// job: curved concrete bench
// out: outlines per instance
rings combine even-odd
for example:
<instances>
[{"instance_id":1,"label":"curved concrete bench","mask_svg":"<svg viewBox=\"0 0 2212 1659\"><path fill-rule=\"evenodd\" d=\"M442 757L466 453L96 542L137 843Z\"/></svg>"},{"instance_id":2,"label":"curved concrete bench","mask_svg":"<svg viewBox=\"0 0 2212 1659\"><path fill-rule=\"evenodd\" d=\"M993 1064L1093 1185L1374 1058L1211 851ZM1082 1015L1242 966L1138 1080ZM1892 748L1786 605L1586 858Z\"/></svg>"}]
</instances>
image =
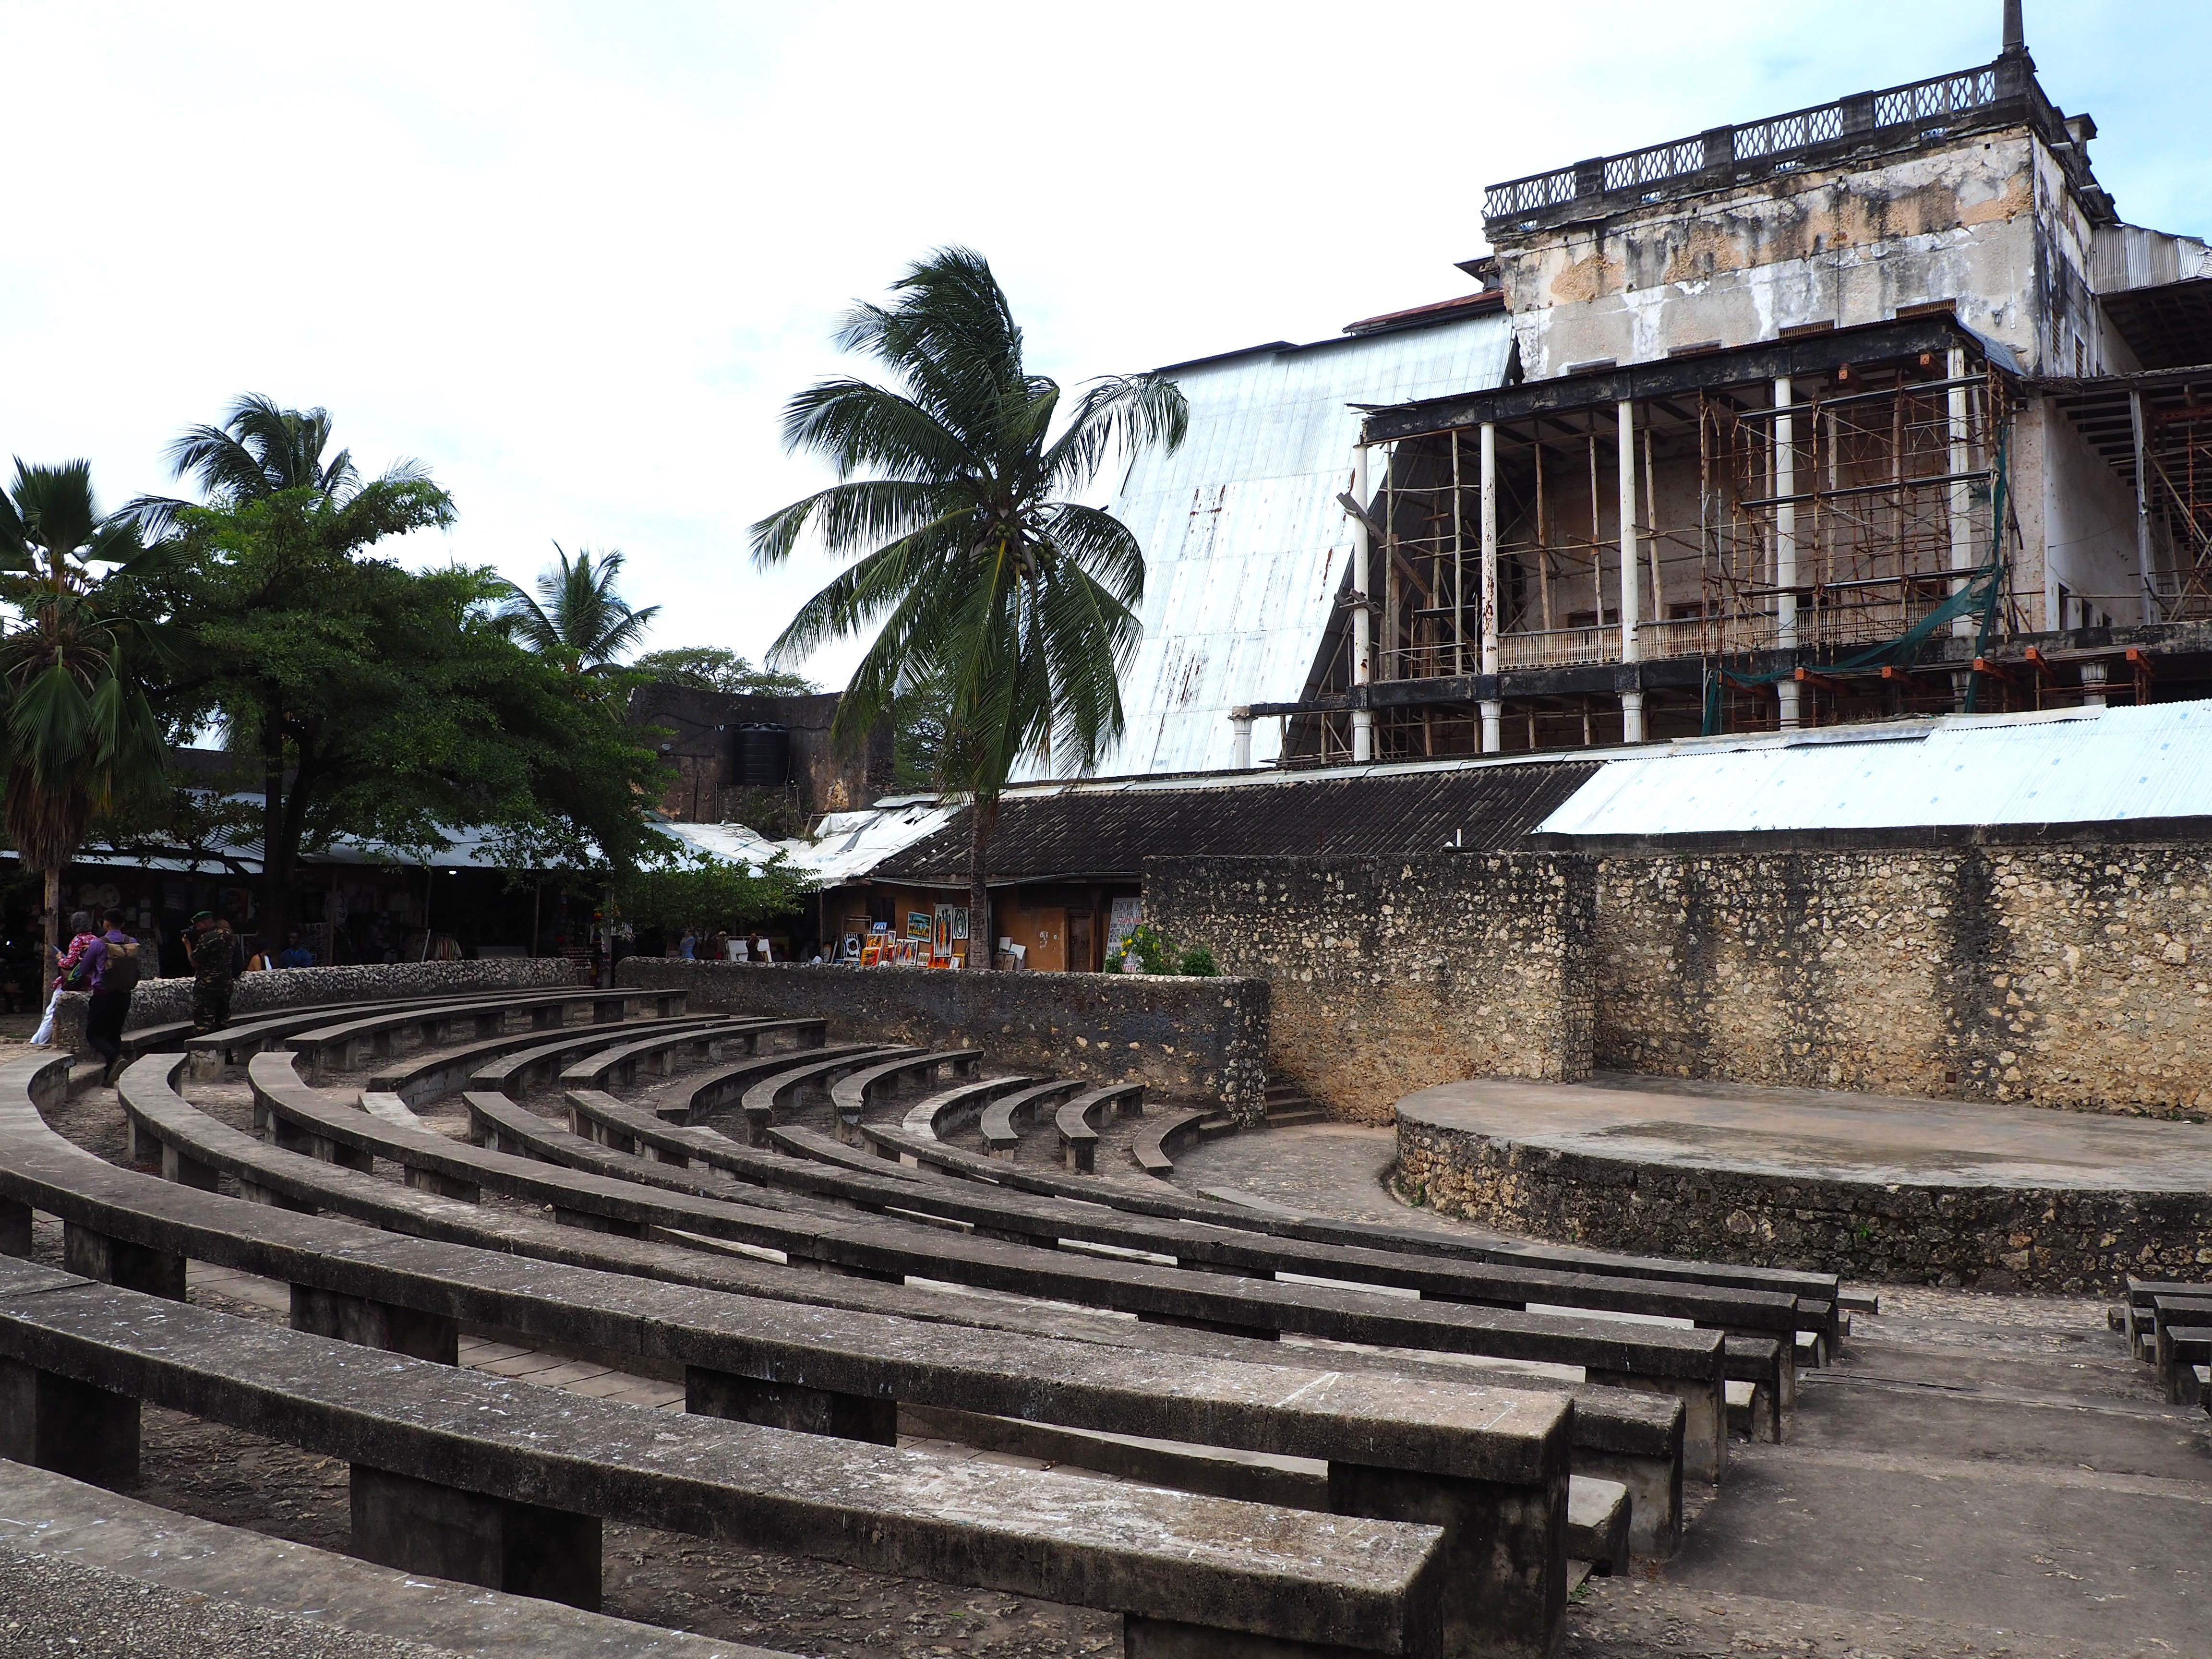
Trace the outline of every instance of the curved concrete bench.
<instances>
[{"instance_id":1,"label":"curved concrete bench","mask_svg":"<svg viewBox=\"0 0 2212 1659\"><path fill-rule=\"evenodd\" d=\"M720 1060L732 1043L741 1043L745 1054L756 1054L763 1038L790 1036L793 1049L821 1048L827 1022L817 1018L785 1019L737 1019L734 1023L699 1032L643 1038L605 1049L570 1064L556 1081L558 1087L597 1089L611 1086L631 1086L635 1081L638 1065L650 1061L659 1075L667 1077L685 1060L695 1066Z\"/></svg>"},{"instance_id":2,"label":"curved concrete bench","mask_svg":"<svg viewBox=\"0 0 2212 1659\"><path fill-rule=\"evenodd\" d=\"M556 1051L575 1045L569 1052L587 1052L656 1031L689 1030L724 1017L703 1014L678 1016L669 1020L629 1021L616 1025L576 1026L562 1039L549 1040L546 1031L535 1030L511 1033L459 1047L414 1054L371 1074L363 1085L364 1092L394 1094L414 1106L426 1103L469 1086L475 1073L487 1063L550 1044Z\"/></svg>"},{"instance_id":3,"label":"curved concrete bench","mask_svg":"<svg viewBox=\"0 0 2212 1659\"><path fill-rule=\"evenodd\" d=\"M755 1144L760 1144L766 1133L802 1091L816 1086L833 1090L840 1078L892 1059L903 1059L921 1052L908 1045L882 1045L849 1051L836 1059L819 1059L775 1071L746 1087L739 1101Z\"/></svg>"},{"instance_id":4,"label":"curved concrete bench","mask_svg":"<svg viewBox=\"0 0 2212 1659\"><path fill-rule=\"evenodd\" d=\"M1024 1123L1036 1111L1048 1105L1054 1105L1085 1087L1086 1080L1079 1078L1056 1079L1024 1090L990 1104L983 1112L979 1127L988 1153L991 1158L1012 1161L1018 1144Z\"/></svg>"},{"instance_id":5,"label":"curved concrete bench","mask_svg":"<svg viewBox=\"0 0 2212 1659\"><path fill-rule=\"evenodd\" d=\"M539 1598L514 1595L377 1565L344 1554L166 1510L49 1471L0 1460L0 1546L12 1555L62 1562L193 1599L190 1605L211 1601L311 1621L319 1628L393 1638L437 1650L546 1659L790 1659L768 1650L597 1614Z\"/></svg>"},{"instance_id":6,"label":"curved concrete bench","mask_svg":"<svg viewBox=\"0 0 2212 1659\"><path fill-rule=\"evenodd\" d=\"M593 1024L616 1024L624 1020L631 1011L652 1004L654 1018L671 1018L681 1011L687 994L632 992L534 993L458 1002L440 1000L418 1008L380 1012L297 1031L282 1039L311 1079L326 1070L349 1070L361 1062L364 1051L369 1059L386 1058L398 1037L412 1031L422 1047L447 1042L452 1027L466 1023L478 1039L502 1033L509 1012L554 1016L544 1020L546 1030L565 1024L568 1009L580 1004L591 1007Z\"/></svg>"},{"instance_id":7,"label":"curved concrete bench","mask_svg":"<svg viewBox=\"0 0 2212 1659\"><path fill-rule=\"evenodd\" d=\"M601 1401L391 1354L367 1362L353 1344L155 1298L27 1263L0 1265L0 1355L36 1374L32 1408L10 1417L8 1433L36 1465L110 1485L135 1475L139 1405L149 1401L277 1438L352 1466L354 1554L596 1609L599 1597L599 1528L605 1520L699 1534L891 1572L927 1568L939 1580L1125 1611L1134 1652L1158 1650L1147 1638L1217 1645L1243 1636L1318 1645L1322 1652L1437 1656L1443 1650L1443 1534L1437 1527L1306 1513L972 1462L957 1464L884 1447Z\"/></svg>"},{"instance_id":8,"label":"curved concrete bench","mask_svg":"<svg viewBox=\"0 0 2212 1659\"><path fill-rule=\"evenodd\" d=\"M1688 1409L1686 1459L1689 1472L1717 1481L1726 1467L1726 1343L1721 1333L1608 1319L1378 1297L1332 1282L1273 1284L1133 1260L1099 1264L1074 1253L1005 1243L991 1222L965 1237L890 1218L854 1217L831 1202L766 1194L739 1202L721 1188L686 1184L664 1167L637 1158L625 1176L599 1173L617 1157L538 1119L541 1152L556 1159L584 1159L592 1167L563 1169L393 1128L301 1085L281 1056L259 1055L249 1073L273 1118L294 1120L294 1135L351 1157L381 1156L432 1174L552 1206L558 1218L636 1234L658 1227L779 1250L854 1273L921 1277L1133 1314L1146 1319L1258 1336L1288 1333L1394 1347L1422 1348L1583 1367L1589 1380L1674 1394ZM827 1171L809 1176L817 1190L912 1214L915 1187L870 1185L864 1178Z\"/></svg>"},{"instance_id":9,"label":"curved concrete bench","mask_svg":"<svg viewBox=\"0 0 2212 1659\"><path fill-rule=\"evenodd\" d=\"M1474 1601L1490 1625L1545 1617L1542 1576L1497 1568L1497 1535L1503 1527L1529 1533L1538 1564L1547 1559L1570 1420L1559 1397L1451 1383L1438 1385L1243 1364L1182 1364L1164 1374L1155 1362L1083 1345L1000 1337L878 1318L825 1323L819 1313L752 1304L733 1327L725 1297L691 1304L703 1322L685 1324L666 1296L657 1301L657 1337L635 1326L635 1292L604 1274L555 1269L520 1279L499 1257L421 1240L366 1251L348 1223L308 1220L235 1200L167 1187L101 1164L21 1114L0 1119L0 1142L12 1167L26 1134L58 1149L72 1175L63 1200L78 1200L82 1185L125 1190L131 1197L94 1211L100 1226L166 1243L218 1244L228 1262L294 1279L295 1321L308 1290L362 1306L367 1291L379 1319L352 1321L352 1335L390 1348L395 1315L427 1305L450 1331L453 1317L526 1325L557 1340L622 1331L690 1367L695 1407L703 1389L757 1422L816 1391L788 1385L795 1371L821 1381L871 1368L876 1380L840 1408L870 1418L886 1438L893 1425L875 1403L883 1395L1192 1439L1331 1461L1333 1503L1366 1483L1370 1512L1450 1514L1477 1499L1469 1571L1489 1585ZM1523 1489L1486 1497L1453 1486L1466 1480ZM1408 1498L1408 1478L1427 1482L1427 1498ZM520 1116L522 1109L490 1096L491 1107Z\"/></svg>"},{"instance_id":10,"label":"curved concrete bench","mask_svg":"<svg viewBox=\"0 0 2212 1659\"><path fill-rule=\"evenodd\" d=\"M1045 1080L1032 1075L1017 1075L966 1082L928 1097L909 1108L902 1123L908 1133L937 1139L985 1109L991 1101L1014 1090L1024 1091Z\"/></svg>"},{"instance_id":11,"label":"curved concrete bench","mask_svg":"<svg viewBox=\"0 0 2212 1659\"><path fill-rule=\"evenodd\" d=\"M459 1012L493 1003L534 1002L545 1005L532 1010L533 1023L544 1020L550 1011L552 1024L560 1024L568 1001L595 1000L595 994L519 989L365 999L302 1005L263 1012L214 1032L189 1037L185 1048L193 1054L195 1076L218 1077L222 1067L239 1062L239 1056L264 1051L295 1034L350 1018L434 1008L450 1008Z\"/></svg>"},{"instance_id":12,"label":"curved concrete bench","mask_svg":"<svg viewBox=\"0 0 2212 1659\"><path fill-rule=\"evenodd\" d=\"M889 1092L908 1080L927 1085L941 1080L945 1073L972 1076L983 1054L981 1049L959 1049L918 1053L850 1073L833 1085L830 1092L834 1121L839 1138L852 1145L859 1142L858 1127L878 1091Z\"/></svg>"},{"instance_id":13,"label":"curved concrete bench","mask_svg":"<svg viewBox=\"0 0 2212 1659\"><path fill-rule=\"evenodd\" d=\"M728 1029L734 1022L727 1016L688 1015L672 1019L623 1023L619 1028L610 1025L580 1028L560 1038L518 1048L502 1044L505 1051L483 1060L468 1071L469 1086L510 1093L552 1085L561 1072L580 1057L589 1056L629 1042Z\"/></svg>"},{"instance_id":14,"label":"curved concrete bench","mask_svg":"<svg viewBox=\"0 0 2212 1659\"><path fill-rule=\"evenodd\" d=\"M1141 1132L1131 1146L1132 1158L1140 1170L1164 1181L1173 1174L1173 1155L1181 1146L1200 1139L1200 1126L1208 1115L1203 1111L1188 1110L1170 1115Z\"/></svg>"},{"instance_id":15,"label":"curved concrete bench","mask_svg":"<svg viewBox=\"0 0 2212 1659\"><path fill-rule=\"evenodd\" d=\"M868 1124L862 1132L890 1157L911 1156L924 1168L1040 1196L1074 1199L1139 1215L1191 1222L1309 1243L1580 1274L1659 1285L1686 1285L1791 1297L1798 1303L1802 1328L1818 1328L1841 1339L1838 1282L1834 1275L1694 1261L1627 1255L1565 1246L1490 1240L1426 1229L1400 1228L1205 1200L1165 1186L1083 1182L1026 1165L1012 1168L944 1143L902 1138L896 1126Z\"/></svg>"},{"instance_id":16,"label":"curved concrete bench","mask_svg":"<svg viewBox=\"0 0 2212 1659\"><path fill-rule=\"evenodd\" d=\"M211 1188L218 1170L262 1203L220 1199L114 1169L54 1134L27 1100L53 1097L69 1062L63 1058L0 1067L0 1187L20 1211L20 1252L29 1249L29 1204L62 1214L69 1232L96 1242L84 1259L109 1264L100 1276L183 1294L182 1255L295 1283L295 1322L426 1357L450 1357L456 1319L515 1328L528 1340L585 1343L619 1353L651 1352L716 1373L738 1371L774 1386L775 1400L806 1401L813 1392L788 1386L793 1376L853 1376L852 1350L825 1373L791 1349L763 1345L784 1303L810 1304L792 1315L794 1340L828 1340L824 1309L897 1317L896 1329L869 1326L853 1338L903 1381L852 1384L854 1394L1103 1427L1138 1425L1165 1439L1238 1444L1231 1428L1164 1418L1125 1399L1020 1382L1009 1395L979 1393L969 1371L944 1379L908 1370L933 1333L964 1327L1082 1345L1066 1364L1100 1389L1115 1377L1151 1376L1204 1411L1205 1389L1189 1363L1264 1354L1240 1338L812 1273L667 1249L616 1234L580 1231L509 1209L493 1212L280 1151L204 1115L173 1092L182 1058L132 1067L118 1087L138 1145L157 1140L171 1178ZM1684 1456L1684 1407L1662 1395L1583 1385L1575 1393L1574 1469L1629 1484L1637 1548L1647 1555L1670 1556L1679 1535ZM719 1292L703 1309L744 1322L733 1350L689 1326L680 1345L665 1302L657 1323L640 1324L630 1290L543 1264L520 1273L514 1261L527 1257ZM1463 1365L1340 1349L1328 1355L1331 1371L1469 1386ZM723 1140L711 1130L661 1126L612 1097L583 1097L647 1133L696 1146ZM321 1209L409 1236L372 1249L349 1223L294 1214ZM1115 1371L1121 1349L1177 1357L1166 1370ZM838 1421L884 1423L848 1398ZM1253 1441L1248 1449L1291 1450L1286 1443ZM1103 1414L1082 1417L1088 1400Z\"/></svg>"},{"instance_id":17,"label":"curved concrete bench","mask_svg":"<svg viewBox=\"0 0 2212 1659\"><path fill-rule=\"evenodd\" d=\"M1121 1117L1142 1114L1144 1085L1126 1083L1090 1089L1058 1107L1054 1120L1063 1162L1077 1173L1093 1174L1099 1133L1097 1122L1110 1105Z\"/></svg>"}]
</instances>

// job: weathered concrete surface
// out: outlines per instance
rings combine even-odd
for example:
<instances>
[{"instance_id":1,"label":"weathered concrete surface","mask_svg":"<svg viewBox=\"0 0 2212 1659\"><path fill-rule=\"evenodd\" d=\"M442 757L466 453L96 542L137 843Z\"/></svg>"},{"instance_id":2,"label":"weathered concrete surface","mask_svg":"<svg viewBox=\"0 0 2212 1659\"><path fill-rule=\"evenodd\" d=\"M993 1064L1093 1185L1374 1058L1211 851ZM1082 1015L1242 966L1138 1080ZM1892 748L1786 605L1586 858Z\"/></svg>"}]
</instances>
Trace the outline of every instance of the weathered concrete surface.
<instances>
[{"instance_id":1,"label":"weathered concrete surface","mask_svg":"<svg viewBox=\"0 0 2212 1659\"><path fill-rule=\"evenodd\" d=\"M1250 979L1139 975L999 973L693 962L632 957L617 969L622 985L687 990L692 1013L732 1012L767 1018L823 1017L832 1042L857 1037L930 1048L981 1046L1000 1064L1112 1080L1142 1080L1160 1097L1210 1101L1246 1121L1258 1120L1268 1065L1269 986Z\"/></svg>"},{"instance_id":2,"label":"weathered concrete surface","mask_svg":"<svg viewBox=\"0 0 2212 1659\"><path fill-rule=\"evenodd\" d=\"M19 1463L0 1461L0 1652L47 1651L35 1642L51 1632L53 1650L81 1654L254 1655L257 1659L290 1659L290 1655L408 1655L460 1650L490 1659L775 1659L765 1650L578 1612L556 1604L374 1566L352 1557L184 1516Z\"/></svg>"},{"instance_id":3,"label":"weathered concrete surface","mask_svg":"<svg viewBox=\"0 0 2212 1659\"><path fill-rule=\"evenodd\" d=\"M1447 852L1412 858L1262 860L1207 857L1146 861L1146 913L1172 936L1209 945L1224 969L1270 981L1273 999L1269 1066L1351 1120L1384 1122L1396 1097L1427 1085L1482 1073L1570 1080L1589 1070L1591 1049L1591 885L1588 862L1571 854L1480 854Z\"/></svg>"},{"instance_id":4,"label":"weathered concrete surface","mask_svg":"<svg viewBox=\"0 0 2212 1659\"><path fill-rule=\"evenodd\" d=\"M2212 1272L2212 1127L2124 1121L1987 1104L1664 1081L1619 1075L1567 1087L1491 1079L1429 1089L1399 1103L1399 1188L1436 1211L1582 1243L1822 1267L1858 1276L2071 1291L2116 1287L2127 1274L2180 1276Z\"/></svg>"}]
</instances>

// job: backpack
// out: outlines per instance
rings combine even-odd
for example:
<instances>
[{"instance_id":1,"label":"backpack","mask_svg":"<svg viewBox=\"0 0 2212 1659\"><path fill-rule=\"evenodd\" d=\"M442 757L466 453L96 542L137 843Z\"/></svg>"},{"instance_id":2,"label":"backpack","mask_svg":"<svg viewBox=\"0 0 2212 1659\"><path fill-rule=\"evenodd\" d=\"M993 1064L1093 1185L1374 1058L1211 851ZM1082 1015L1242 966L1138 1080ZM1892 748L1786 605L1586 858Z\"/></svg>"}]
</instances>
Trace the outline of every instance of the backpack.
<instances>
[{"instance_id":1,"label":"backpack","mask_svg":"<svg viewBox=\"0 0 2212 1659\"><path fill-rule=\"evenodd\" d=\"M136 939L119 941L107 940L106 963L100 987L104 993L127 995L134 990L143 977L142 945Z\"/></svg>"}]
</instances>

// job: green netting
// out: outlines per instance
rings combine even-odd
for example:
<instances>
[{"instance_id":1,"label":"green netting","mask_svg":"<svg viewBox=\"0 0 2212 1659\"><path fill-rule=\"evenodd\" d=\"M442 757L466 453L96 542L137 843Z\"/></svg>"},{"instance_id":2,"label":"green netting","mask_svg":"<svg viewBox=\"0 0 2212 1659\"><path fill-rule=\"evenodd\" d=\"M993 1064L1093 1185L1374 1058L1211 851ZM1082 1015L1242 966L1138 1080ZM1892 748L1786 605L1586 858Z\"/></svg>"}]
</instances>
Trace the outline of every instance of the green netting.
<instances>
[{"instance_id":1,"label":"green netting","mask_svg":"<svg viewBox=\"0 0 2212 1659\"><path fill-rule=\"evenodd\" d=\"M1984 654L1996 611L2004 574L2002 527L2006 520L2008 489L2007 447L1999 446L1992 496L1992 538L1990 559L1967 574L1963 586L1902 635L1851 657L1821 667L1821 673L1845 673L1909 659L1927 640L1963 616L1979 611L1975 656ZM1747 688L1773 684L1795 676L1795 667L1766 673L1726 675L1708 663L1704 698L1703 736L1721 733L1724 686L1728 679ZM1973 713L1981 676L1969 672L1963 711Z\"/></svg>"}]
</instances>

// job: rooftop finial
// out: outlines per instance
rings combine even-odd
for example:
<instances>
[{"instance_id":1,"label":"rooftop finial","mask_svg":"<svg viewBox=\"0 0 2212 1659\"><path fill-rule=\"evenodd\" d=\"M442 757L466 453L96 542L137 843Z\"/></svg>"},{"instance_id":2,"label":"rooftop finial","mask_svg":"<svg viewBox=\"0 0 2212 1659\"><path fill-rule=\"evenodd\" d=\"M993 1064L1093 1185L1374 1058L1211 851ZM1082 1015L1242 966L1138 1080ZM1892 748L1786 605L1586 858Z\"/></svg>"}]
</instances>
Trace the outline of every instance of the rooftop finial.
<instances>
[{"instance_id":1,"label":"rooftop finial","mask_svg":"<svg viewBox=\"0 0 2212 1659\"><path fill-rule=\"evenodd\" d=\"M2022 10L2022 0L2005 0L2003 13L2003 39L2002 53L2006 56L2025 55L2026 50Z\"/></svg>"}]
</instances>

